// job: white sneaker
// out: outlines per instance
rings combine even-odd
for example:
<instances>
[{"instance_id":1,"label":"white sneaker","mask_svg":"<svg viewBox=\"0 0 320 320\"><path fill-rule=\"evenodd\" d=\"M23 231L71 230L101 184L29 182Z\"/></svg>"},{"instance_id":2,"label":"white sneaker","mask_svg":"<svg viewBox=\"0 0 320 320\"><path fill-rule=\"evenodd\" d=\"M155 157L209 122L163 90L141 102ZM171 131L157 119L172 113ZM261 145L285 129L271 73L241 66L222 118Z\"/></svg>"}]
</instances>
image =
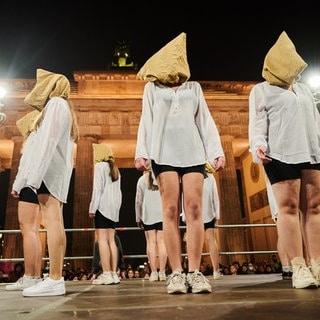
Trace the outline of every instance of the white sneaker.
<instances>
[{"instance_id":1,"label":"white sneaker","mask_svg":"<svg viewBox=\"0 0 320 320\"><path fill-rule=\"evenodd\" d=\"M159 279L158 272L154 271L155 272L151 272L151 274L149 278L149 281L156 282L154 281L159 281Z\"/></svg>"},{"instance_id":2,"label":"white sneaker","mask_svg":"<svg viewBox=\"0 0 320 320\"><path fill-rule=\"evenodd\" d=\"M100 274L97 278L92 281L92 284L96 284L100 285L104 284L103 275L104 274Z\"/></svg>"},{"instance_id":3,"label":"white sneaker","mask_svg":"<svg viewBox=\"0 0 320 320\"><path fill-rule=\"evenodd\" d=\"M317 288L317 283L312 274L309 268L305 266L300 266L293 271L292 280L292 284L293 288L301 289L306 288Z\"/></svg>"},{"instance_id":4,"label":"white sneaker","mask_svg":"<svg viewBox=\"0 0 320 320\"><path fill-rule=\"evenodd\" d=\"M166 273L164 272L159 272L159 281L166 281L167 277L166 279Z\"/></svg>"},{"instance_id":5,"label":"white sneaker","mask_svg":"<svg viewBox=\"0 0 320 320\"><path fill-rule=\"evenodd\" d=\"M197 270L196 270L192 273L188 273L187 277L187 281L189 285L189 287L192 293L209 293L212 291L211 286L208 280L202 273Z\"/></svg>"},{"instance_id":6,"label":"white sneaker","mask_svg":"<svg viewBox=\"0 0 320 320\"><path fill-rule=\"evenodd\" d=\"M169 294L182 293L187 293L188 289L188 287L185 274L183 272L182 274L180 270L174 270L176 271L172 272L167 281L167 291Z\"/></svg>"},{"instance_id":7,"label":"white sneaker","mask_svg":"<svg viewBox=\"0 0 320 320\"><path fill-rule=\"evenodd\" d=\"M23 290L22 295L28 297L47 296L51 296L64 295L66 292L64 278L62 277L58 280L54 280L49 277L45 278L45 279L33 286L25 289Z\"/></svg>"},{"instance_id":8,"label":"white sneaker","mask_svg":"<svg viewBox=\"0 0 320 320\"><path fill-rule=\"evenodd\" d=\"M311 259L311 272L318 286L320 286L320 258L316 258L318 259Z\"/></svg>"},{"instance_id":9,"label":"white sneaker","mask_svg":"<svg viewBox=\"0 0 320 320\"><path fill-rule=\"evenodd\" d=\"M222 276L220 272L214 272L213 274L213 278L214 280L218 280L222 279Z\"/></svg>"},{"instance_id":10,"label":"white sneaker","mask_svg":"<svg viewBox=\"0 0 320 320\"><path fill-rule=\"evenodd\" d=\"M114 280L112 273L112 272L108 271L110 272L104 272L96 279L92 281L92 284L105 285L109 285L115 283Z\"/></svg>"},{"instance_id":11,"label":"white sneaker","mask_svg":"<svg viewBox=\"0 0 320 320\"><path fill-rule=\"evenodd\" d=\"M42 280L40 279L36 279L31 276L25 276L21 277L14 283L6 285L5 290L10 291L21 291L25 289L26 288L33 286Z\"/></svg>"},{"instance_id":12,"label":"white sneaker","mask_svg":"<svg viewBox=\"0 0 320 320\"><path fill-rule=\"evenodd\" d=\"M120 280L118 276L117 272L112 272L113 282L115 284L119 284L120 282Z\"/></svg>"}]
</instances>

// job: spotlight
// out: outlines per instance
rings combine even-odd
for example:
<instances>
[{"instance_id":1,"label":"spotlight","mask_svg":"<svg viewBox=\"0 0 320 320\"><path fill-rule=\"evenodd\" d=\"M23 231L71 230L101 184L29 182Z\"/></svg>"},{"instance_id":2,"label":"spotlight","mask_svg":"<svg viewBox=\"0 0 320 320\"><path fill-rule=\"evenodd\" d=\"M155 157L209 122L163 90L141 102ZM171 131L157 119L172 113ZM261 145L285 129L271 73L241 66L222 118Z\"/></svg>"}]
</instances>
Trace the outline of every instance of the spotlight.
<instances>
[{"instance_id":1,"label":"spotlight","mask_svg":"<svg viewBox=\"0 0 320 320\"><path fill-rule=\"evenodd\" d=\"M1 110L4 105L1 103L1 99L0 101L0 126L1 126L5 123L6 119L6 116ZM3 98L6 94L7 93L5 89L0 87L0 99Z\"/></svg>"}]
</instances>

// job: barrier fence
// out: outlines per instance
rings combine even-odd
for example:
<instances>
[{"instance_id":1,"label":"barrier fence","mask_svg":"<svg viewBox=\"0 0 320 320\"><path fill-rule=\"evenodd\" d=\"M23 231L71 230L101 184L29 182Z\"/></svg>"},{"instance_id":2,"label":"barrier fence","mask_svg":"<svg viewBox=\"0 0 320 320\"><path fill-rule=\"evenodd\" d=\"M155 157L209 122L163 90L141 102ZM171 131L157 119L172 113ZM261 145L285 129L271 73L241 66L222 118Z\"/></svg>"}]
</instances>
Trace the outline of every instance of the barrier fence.
<instances>
[{"instance_id":1,"label":"barrier fence","mask_svg":"<svg viewBox=\"0 0 320 320\"><path fill-rule=\"evenodd\" d=\"M236 228L269 227L276 227L276 224L246 224L224 225L216 225L216 229L231 228ZM271 251L243 251L227 252L223 252L219 251L219 255L226 255L224 256L233 255L243 255L266 254L275 254L279 251L275 250L274 251L270 250ZM65 229L66 232L94 232L96 228L74 228L72 229ZM120 232L129 231L144 231L138 227L119 227L115 229ZM64 260L77 260L92 259L94 256L75 256L71 257L65 257ZM0 262L11 262L9 261L16 262L23 261L25 258L0 258ZM134 259L143 258L147 258L147 254L135 255L125 255L124 253L123 258L126 259L130 258ZM0 234L11 233L21 233L20 229L15 230L0 230ZM209 256L209 252L203 252L201 256ZM49 257L44 257L43 260L45 261L49 261ZM186 229L186 226L180 226L180 230ZM46 232L46 229L40 229L39 232ZM187 254L183 252L182 256L187 256Z\"/></svg>"}]
</instances>

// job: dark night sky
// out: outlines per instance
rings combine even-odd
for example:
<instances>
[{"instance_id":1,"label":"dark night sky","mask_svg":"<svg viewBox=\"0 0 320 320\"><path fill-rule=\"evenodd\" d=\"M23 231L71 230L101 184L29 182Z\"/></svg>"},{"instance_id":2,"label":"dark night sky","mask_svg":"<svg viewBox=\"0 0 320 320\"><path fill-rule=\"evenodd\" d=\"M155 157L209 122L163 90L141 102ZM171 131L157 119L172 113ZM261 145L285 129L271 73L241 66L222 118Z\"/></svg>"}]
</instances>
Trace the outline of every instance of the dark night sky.
<instances>
[{"instance_id":1,"label":"dark night sky","mask_svg":"<svg viewBox=\"0 0 320 320\"><path fill-rule=\"evenodd\" d=\"M183 31L187 33L187 50L192 80L260 81L263 62L266 53L275 42L282 31L286 31L288 35L294 43L298 52L309 65L308 72L315 68L320 69L320 21L316 7L316 1L252 1L253 5L238 7L238 1L233 4L230 0L224 5L217 1L194 1L190 7L186 2L169 2L138 1L127 4L116 1L89 1L84 4L69 1L45 2L36 5L27 2L17 5L16 1L2 4L0 15L0 79L11 78L35 78L36 68L43 68L55 72L62 73L71 78L74 71L97 70L106 70L117 41L131 41L131 54L135 62L140 66L153 54Z\"/></svg>"}]
</instances>

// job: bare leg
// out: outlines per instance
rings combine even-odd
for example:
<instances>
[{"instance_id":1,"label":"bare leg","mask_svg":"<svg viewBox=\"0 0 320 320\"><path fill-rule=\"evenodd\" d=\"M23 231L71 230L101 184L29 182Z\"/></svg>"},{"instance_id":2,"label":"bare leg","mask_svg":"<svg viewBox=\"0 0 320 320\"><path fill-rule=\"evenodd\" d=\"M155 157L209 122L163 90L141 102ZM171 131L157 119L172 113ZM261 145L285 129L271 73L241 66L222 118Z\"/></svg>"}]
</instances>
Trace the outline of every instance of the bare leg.
<instances>
[{"instance_id":1,"label":"bare leg","mask_svg":"<svg viewBox=\"0 0 320 320\"><path fill-rule=\"evenodd\" d=\"M167 253L164 241L163 235L163 231L161 230L157 230L157 242L159 261L159 271L161 272L166 272L167 256L168 258Z\"/></svg>"},{"instance_id":2,"label":"bare leg","mask_svg":"<svg viewBox=\"0 0 320 320\"><path fill-rule=\"evenodd\" d=\"M303 192L301 198L302 210L302 223L305 227L302 233L305 240L306 248L306 252L310 259L316 259L320 258L320 171L316 170L304 170L302 180L302 186L301 188Z\"/></svg>"},{"instance_id":3,"label":"bare leg","mask_svg":"<svg viewBox=\"0 0 320 320\"><path fill-rule=\"evenodd\" d=\"M158 179L158 183L162 201L163 215L163 235L167 253L169 261L172 271L177 270L182 271L182 267L181 246L181 242L179 226L180 214L181 203L180 190L180 178L176 172L164 172L159 175Z\"/></svg>"},{"instance_id":4,"label":"bare leg","mask_svg":"<svg viewBox=\"0 0 320 320\"><path fill-rule=\"evenodd\" d=\"M118 252L116 244L114 238L115 234L115 230L113 229L97 229L98 242L99 246L99 250L101 262L101 267L102 265L103 272L112 272L112 271L116 272L117 270Z\"/></svg>"},{"instance_id":5,"label":"bare leg","mask_svg":"<svg viewBox=\"0 0 320 320\"><path fill-rule=\"evenodd\" d=\"M306 241L306 214L302 214L302 211L300 214L300 226L302 234L303 243L303 247L304 257L308 266L310 266L310 256L308 251L308 247ZM305 210L304 212L306 212Z\"/></svg>"},{"instance_id":6,"label":"bare leg","mask_svg":"<svg viewBox=\"0 0 320 320\"><path fill-rule=\"evenodd\" d=\"M18 206L18 215L19 223L23 238L23 248L25 271L25 275L28 276L41 277L42 253L42 247L40 238L39 233L41 218L40 208L38 204L31 203L22 201L19 201Z\"/></svg>"},{"instance_id":7,"label":"bare leg","mask_svg":"<svg viewBox=\"0 0 320 320\"><path fill-rule=\"evenodd\" d=\"M63 266L66 247L66 237L64 227L63 215L62 211L63 205L59 200L48 194L40 194L38 196L42 212L47 230L47 239L49 256L50 268L50 278L54 280L60 280L62 276L62 272Z\"/></svg>"},{"instance_id":8,"label":"bare leg","mask_svg":"<svg viewBox=\"0 0 320 320\"><path fill-rule=\"evenodd\" d=\"M300 226L300 220L299 216L300 212L299 208L300 180L286 180L288 181L279 182L272 185L273 192L277 202L278 210L277 229L278 227L278 240L280 244L291 244L286 246L286 252L290 261L295 257L303 257L303 253L302 240Z\"/></svg>"},{"instance_id":9,"label":"bare leg","mask_svg":"<svg viewBox=\"0 0 320 320\"><path fill-rule=\"evenodd\" d=\"M146 231L145 231L147 255L149 260L151 271L152 272L157 272L158 268L157 263L157 252L156 233L158 231L154 230L148 230Z\"/></svg>"},{"instance_id":10,"label":"bare leg","mask_svg":"<svg viewBox=\"0 0 320 320\"><path fill-rule=\"evenodd\" d=\"M202 212L202 200L203 182L204 178L201 173L190 173L184 175L182 180L183 198L183 203L186 220L187 245L187 249L189 265L189 272L199 270L201 261L202 251L204 239L204 226Z\"/></svg>"},{"instance_id":11,"label":"bare leg","mask_svg":"<svg viewBox=\"0 0 320 320\"><path fill-rule=\"evenodd\" d=\"M209 252L214 272L219 272L219 254L218 247L215 234L215 229L213 228L207 228L205 232L207 240L209 247Z\"/></svg>"},{"instance_id":12,"label":"bare leg","mask_svg":"<svg viewBox=\"0 0 320 320\"><path fill-rule=\"evenodd\" d=\"M286 253L286 246L283 244L278 240L277 245L278 253L282 266L290 266L291 264L290 259L289 259L287 254Z\"/></svg>"},{"instance_id":13,"label":"bare leg","mask_svg":"<svg viewBox=\"0 0 320 320\"><path fill-rule=\"evenodd\" d=\"M320 223L312 219L312 230L308 229L308 218L314 214L320 218L319 212L320 188L317 187L317 180L320 180L320 172L312 170L303 170L301 179L283 181L273 185L273 190L277 203L279 212L277 221L279 244L285 246L283 250L287 255L289 260L291 261L293 273L292 278L292 286L299 289L313 287L317 287L317 282L306 265L304 248L303 233L301 229L300 214L306 214L305 227L306 225L306 246L312 262L312 254L316 253L310 245L310 241L320 241L320 236L314 233L320 232ZM316 247L319 247L318 242Z\"/></svg>"},{"instance_id":14,"label":"bare leg","mask_svg":"<svg viewBox=\"0 0 320 320\"><path fill-rule=\"evenodd\" d=\"M113 272L117 272L118 262L118 249L115 240L115 230L113 229L107 229L108 231L108 238L109 246L111 254L111 268Z\"/></svg>"}]
</instances>

